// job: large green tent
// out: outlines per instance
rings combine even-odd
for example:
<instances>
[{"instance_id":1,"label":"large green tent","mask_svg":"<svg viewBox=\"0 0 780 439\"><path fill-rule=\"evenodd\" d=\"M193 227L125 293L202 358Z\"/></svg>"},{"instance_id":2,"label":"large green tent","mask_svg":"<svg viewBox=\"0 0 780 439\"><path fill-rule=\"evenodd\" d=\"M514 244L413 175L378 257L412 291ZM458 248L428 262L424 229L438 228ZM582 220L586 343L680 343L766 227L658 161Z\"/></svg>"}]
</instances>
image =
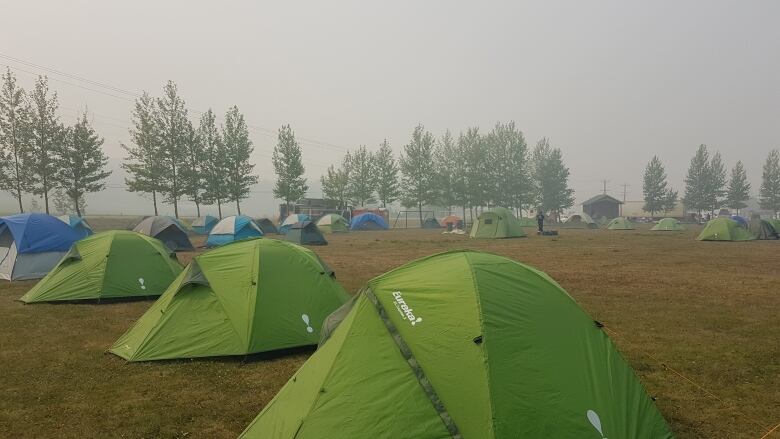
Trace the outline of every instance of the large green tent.
<instances>
[{"instance_id":1,"label":"large green tent","mask_svg":"<svg viewBox=\"0 0 780 439\"><path fill-rule=\"evenodd\" d=\"M160 296L182 270L173 252L157 239L136 232L120 230L113 230L95 234L74 243L70 250L53 270L24 295L20 300L26 303L53 301L62 301Z\"/></svg>"},{"instance_id":2,"label":"large green tent","mask_svg":"<svg viewBox=\"0 0 780 439\"><path fill-rule=\"evenodd\" d=\"M609 230L635 230L634 224L628 219L624 217L618 217L613 219L608 223L607 228Z\"/></svg>"},{"instance_id":3,"label":"large green tent","mask_svg":"<svg viewBox=\"0 0 780 439\"><path fill-rule=\"evenodd\" d=\"M503 238L522 237L526 236L520 224L510 210L501 207L484 212L478 216L478 220L473 224L470 234L471 238Z\"/></svg>"},{"instance_id":4,"label":"large green tent","mask_svg":"<svg viewBox=\"0 0 780 439\"><path fill-rule=\"evenodd\" d=\"M767 222L769 222L776 231L780 232L780 219L768 219Z\"/></svg>"},{"instance_id":5,"label":"large green tent","mask_svg":"<svg viewBox=\"0 0 780 439\"><path fill-rule=\"evenodd\" d=\"M308 439L313 438L413 438L418 439L469 438L673 438L671 431L636 376L605 333L559 285L542 272L501 256L471 251L453 251L417 260L369 281L360 294L328 319L319 349L287 383L242 434L242 438Z\"/></svg>"},{"instance_id":6,"label":"large green tent","mask_svg":"<svg viewBox=\"0 0 780 439\"><path fill-rule=\"evenodd\" d=\"M338 214L326 214L317 221L316 225L319 230L323 233L345 232L349 232L349 222L342 216Z\"/></svg>"},{"instance_id":7,"label":"large green tent","mask_svg":"<svg viewBox=\"0 0 780 439\"><path fill-rule=\"evenodd\" d=\"M595 229L599 228L598 224L586 213L578 213L570 216L567 220L562 223L560 227L566 229Z\"/></svg>"},{"instance_id":8,"label":"large green tent","mask_svg":"<svg viewBox=\"0 0 780 439\"><path fill-rule=\"evenodd\" d=\"M735 220L723 217L710 220L697 238L697 240L704 241L746 241L756 239L747 229L740 226Z\"/></svg>"},{"instance_id":9,"label":"large green tent","mask_svg":"<svg viewBox=\"0 0 780 439\"><path fill-rule=\"evenodd\" d=\"M522 217L517 219L521 227L528 228L536 228L538 227L538 223L536 219L535 218L527 217Z\"/></svg>"},{"instance_id":10,"label":"large green tent","mask_svg":"<svg viewBox=\"0 0 780 439\"><path fill-rule=\"evenodd\" d=\"M659 221L650 231L684 231L685 229L679 222L676 218L664 218Z\"/></svg>"},{"instance_id":11,"label":"large green tent","mask_svg":"<svg viewBox=\"0 0 780 439\"><path fill-rule=\"evenodd\" d=\"M348 295L336 281L331 270L310 250L284 241L258 238L234 242L196 256L153 306L111 347L110 352L131 361L137 361L247 354L315 344L319 339L320 328L324 319L348 299Z\"/></svg>"}]
</instances>

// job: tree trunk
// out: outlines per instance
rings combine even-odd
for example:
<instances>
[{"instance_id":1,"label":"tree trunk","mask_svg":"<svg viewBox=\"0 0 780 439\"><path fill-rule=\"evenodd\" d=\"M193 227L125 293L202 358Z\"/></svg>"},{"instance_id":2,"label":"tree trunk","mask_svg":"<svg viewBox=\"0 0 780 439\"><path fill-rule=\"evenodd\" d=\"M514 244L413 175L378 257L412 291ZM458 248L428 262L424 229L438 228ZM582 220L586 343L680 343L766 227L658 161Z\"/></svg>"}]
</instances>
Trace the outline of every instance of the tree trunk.
<instances>
[{"instance_id":1,"label":"tree trunk","mask_svg":"<svg viewBox=\"0 0 780 439\"><path fill-rule=\"evenodd\" d=\"M154 189L152 192L153 197L154 215L157 216L158 216L158 209L156 196L156 192Z\"/></svg>"},{"instance_id":2,"label":"tree trunk","mask_svg":"<svg viewBox=\"0 0 780 439\"><path fill-rule=\"evenodd\" d=\"M239 199L237 197L235 201L236 203L237 211L238 215L241 215L241 211Z\"/></svg>"},{"instance_id":3,"label":"tree trunk","mask_svg":"<svg viewBox=\"0 0 780 439\"><path fill-rule=\"evenodd\" d=\"M218 215L221 221L222 217L221 204L221 199L219 198L217 198L218 211Z\"/></svg>"},{"instance_id":4,"label":"tree trunk","mask_svg":"<svg viewBox=\"0 0 780 439\"><path fill-rule=\"evenodd\" d=\"M420 226L422 229L423 224L422 209L422 205L421 201L419 202L418 203L418 208L419 216Z\"/></svg>"},{"instance_id":5,"label":"tree trunk","mask_svg":"<svg viewBox=\"0 0 780 439\"><path fill-rule=\"evenodd\" d=\"M195 202L196 206L197 217L200 217L200 210L199 203L196 198Z\"/></svg>"},{"instance_id":6,"label":"tree trunk","mask_svg":"<svg viewBox=\"0 0 780 439\"><path fill-rule=\"evenodd\" d=\"M46 181L44 178L44 194L43 192L44 197L45 207L45 211L47 215L50 213L49 210L48 193Z\"/></svg>"},{"instance_id":7,"label":"tree trunk","mask_svg":"<svg viewBox=\"0 0 780 439\"><path fill-rule=\"evenodd\" d=\"M16 197L18 201L20 212L20 213L24 213L24 211L22 199L22 193L20 188L17 183L17 195Z\"/></svg>"},{"instance_id":8,"label":"tree trunk","mask_svg":"<svg viewBox=\"0 0 780 439\"><path fill-rule=\"evenodd\" d=\"M78 217L81 217L81 212L79 206L79 200L80 199L77 198L73 199L75 205L76 213Z\"/></svg>"}]
</instances>

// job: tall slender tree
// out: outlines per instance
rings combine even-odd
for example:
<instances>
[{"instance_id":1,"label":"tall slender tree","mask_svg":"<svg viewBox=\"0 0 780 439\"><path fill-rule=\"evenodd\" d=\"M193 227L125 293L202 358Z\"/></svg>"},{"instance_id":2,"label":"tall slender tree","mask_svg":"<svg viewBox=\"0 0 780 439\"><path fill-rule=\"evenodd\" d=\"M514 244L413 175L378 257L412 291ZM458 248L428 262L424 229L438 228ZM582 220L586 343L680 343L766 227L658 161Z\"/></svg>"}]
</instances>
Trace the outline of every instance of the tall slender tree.
<instances>
[{"instance_id":1,"label":"tall slender tree","mask_svg":"<svg viewBox=\"0 0 780 439\"><path fill-rule=\"evenodd\" d=\"M489 198L493 204L522 210L523 205L527 204L530 193L530 179L528 175L527 152L527 144L521 131L517 129L514 122L504 123L499 122L485 138L486 152L490 165L487 176L490 195Z\"/></svg>"},{"instance_id":2,"label":"tall slender tree","mask_svg":"<svg viewBox=\"0 0 780 439\"><path fill-rule=\"evenodd\" d=\"M654 156L647 165L644 173L643 182L643 188L644 202L643 210L650 213L652 217L657 212L665 210L668 203L669 189L667 186L667 175L663 165L657 156Z\"/></svg>"},{"instance_id":3,"label":"tall slender tree","mask_svg":"<svg viewBox=\"0 0 780 439\"><path fill-rule=\"evenodd\" d=\"M773 212L773 217L777 218L780 211L780 152L776 149L770 152L763 167L762 183L759 194L760 207L765 210L769 210Z\"/></svg>"},{"instance_id":4,"label":"tall slender tree","mask_svg":"<svg viewBox=\"0 0 780 439\"><path fill-rule=\"evenodd\" d=\"M204 179L205 189L201 196L204 204L216 204L218 209L218 217L222 219L222 203L230 197L225 177L227 171L227 152L216 122L214 112L210 109L201 116L197 132L197 136L203 150L203 160L201 164Z\"/></svg>"},{"instance_id":5,"label":"tall slender tree","mask_svg":"<svg viewBox=\"0 0 780 439\"><path fill-rule=\"evenodd\" d=\"M741 161L737 161L731 172L731 176L728 185L726 199L728 208L734 209L739 213L740 209L747 207L746 201L749 199L751 186L747 179L746 171Z\"/></svg>"},{"instance_id":6,"label":"tall slender tree","mask_svg":"<svg viewBox=\"0 0 780 439\"><path fill-rule=\"evenodd\" d=\"M439 139L436 143L434 151L434 166L438 198L437 202L451 210L452 206L458 205L456 182L458 175L456 169L459 165L456 155L457 144L451 133L448 129Z\"/></svg>"},{"instance_id":7,"label":"tall slender tree","mask_svg":"<svg viewBox=\"0 0 780 439\"><path fill-rule=\"evenodd\" d=\"M691 160L687 174L685 178L685 185L684 203L687 209L695 209L701 216L701 212L709 208L708 198L709 170L710 160L706 145L701 144L698 148L694 156Z\"/></svg>"},{"instance_id":8,"label":"tall slender tree","mask_svg":"<svg viewBox=\"0 0 780 439\"><path fill-rule=\"evenodd\" d=\"M159 151L160 139L159 132L155 124L156 105L154 99L145 91L135 102L133 113L133 127L129 131L132 145L120 144L127 154L121 166L129 175L124 179L129 191L150 194L152 198L155 217L158 213L157 195L164 191L164 185L162 180L163 166Z\"/></svg>"},{"instance_id":9,"label":"tall slender tree","mask_svg":"<svg viewBox=\"0 0 780 439\"><path fill-rule=\"evenodd\" d=\"M235 202L238 214L241 215L240 200L248 197L252 185L258 183L258 176L252 173L255 164L250 163L250 158L253 151L253 145L249 137L248 129L244 117L239 111L238 106L233 106L228 111L225 117L225 122L222 132L222 137L226 154L227 172L225 176L227 190L231 200Z\"/></svg>"},{"instance_id":10,"label":"tall slender tree","mask_svg":"<svg viewBox=\"0 0 780 439\"><path fill-rule=\"evenodd\" d=\"M461 133L458 140L459 158L465 165L465 186L464 199L467 203L473 220L473 208L480 206L484 206L488 204L489 196L489 184L486 177L489 173L491 164L487 155L484 145L484 138L479 132L479 127L467 128L466 134ZM465 219L465 208L464 210L464 221Z\"/></svg>"},{"instance_id":11,"label":"tall slender tree","mask_svg":"<svg viewBox=\"0 0 780 439\"><path fill-rule=\"evenodd\" d=\"M24 212L22 194L30 189L31 184L29 175L24 166L29 163L28 128L30 124L30 111L24 90L16 85L16 79L8 67L2 78L4 86L0 92L0 189L10 192L17 201L20 213Z\"/></svg>"},{"instance_id":12,"label":"tall slender tree","mask_svg":"<svg viewBox=\"0 0 780 439\"><path fill-rule=\"evenodd\" d=\"M56 113L59 106L56 92L50 94L47 76L38 76L32 95L32 106L29 131L30 135L29 163L25 166L30 173L33 194L43 197L46 214L50 213L49 202L49 193L56 185L55 176L64 136L64 129Z\"/></svg>"},{"instance_id":13,"label":"tall slender tree","mask_svg":"<svg viewBox=\"0 0 780 439\"><path fill-rule=\"evenodd\" d=\"M293 131L289 125L285 125L280 128L278 136L278 142L274 150L272 159L277 177L273 191L275 197L284 201L289 212L291 203L299 200L304 197L308 187L306 180L303 176L305 170L302 161L301 149L296 139Z\"/></svg>"},{"instance_id":14,"label":"tall slender tree","mask_svg":"<svg viewBox=\"0 0 780 439\"><path fill-rule=\"evenodd\" d=\"M157 108L154 121L159 134L159 159L161 163L162 171L160 178L163 184L162 191L167 201L173 205L175 218L179 217L178 203L180 199L186 193L186 183L182 175L182 158L185 154L189 123L184 101L178 94L177 85L172 81L168 81L164 89L163 97L156 99Z\"/></svg>"},{"instance_id":15,"label":"tall slender tree","mask_svg":"<svg viewBox=\"0 0 780 439\"><path fill-rule=\"evenodd\" d=\"M402 204L408 207L416 206L418 209L421 227L423 223L422 209L423 205L435 202L437 198L436 183L436 176L433 157L435 140L433 135L424 129L423 125L418 125L413 131L411 141L404 148L404 152L400 160L400 168L403 174Z\"/></svg>"},{"instance_id":16,"label":"tall slender tree","mask_svg":"<svg viewBox=\"0 0 780 439\"><path fill-rule=\"evenodd\" d=\"M367 149L364 144L347 156L349 161L348 165L349 171L348 190L349 198L355 205L364 206L375 202L374 193L377 185L376 180L376 173L372 154Z\"/></svg>"},{"instance_id":17,"label":"tall slender tree","mask_svg":"<svg viewBox=\"0 0 780 439\"><path fill-rule=\"evenodd\" d=\"M349 167L345 162L338 170L334 165L330 165L327 170L325 175L321 176L321 184L324 197L328 199L337 201L339 208L344 209L348 206L349 202L348 190L349 174Z\"/></svg>"},{"instance_id":18,"label":"tall slender tree","mask_svg":"<svg viewBox=\"0 0 780 439\"><path fill-rule=\"evenodd\" d=\"M726 169L720 153L716 152L712 158L708 168L706 197L708 209L713 213L721 207L726 200L726 186L727 182Z\"/></svg>"},{"instance_id":19,"label":"tall slender tree","mask_svg":"<svg viewBox=\"0 0 780 439\"><path fill-rule=\"evenodd\" d=\"M537 144L533 152L533 173L537 194L536 198L538 206L544 211L549 212L559 220L563 210L567 209L574 205L574 191L568 187L569 170L564 164L561 149L551 147L547 138L543 138Z\"/></svg>"},{"instance_id":20,"label":"tall slender tree","mask_svg":"<svg viewBox=\"0 0 780 439\"><path fill-rule=\"evenodd\" d=\"M183 146L184 153L182 157L181 170L181 177L185 195L187 195L190 200L195 203L197 216L201 217L200 207L203 202L203 194L205 186L205 154L204 145L199 136L197 131L188 119L185 128L185 132L183 138L184 145Z\"/></svg>"},{"instance_id":21,"label":"tall slender tree","mask_svg":"<svg viewBox=\"0 0 780 439\"><path fill-rule=\"evenodd\" d=\"M394 156L393 150L386 139L380 145L379 150L374 153L374 159L376 178L376 187L377 197L383 208L396 201L400 195L400 190L398 180L398 165Z\"/></svg>"},{"instance_id":22,"label":"tall slender tree","mask_svg":"<svg viewBox=\"0 0 780 439\"><path fill-rule=\"evenodd\" d=\"M106 170L108 159L101 148L105 140L99 137L89 122L86 110L74 125L66 130L65 140L60 151L55 179L57 187L62 188L64 192L72 201L78 216L82 215L81 208L85 194L100 191L105 188L105 180L110 176L111 172Z\"/></svg>"}]
</instances>

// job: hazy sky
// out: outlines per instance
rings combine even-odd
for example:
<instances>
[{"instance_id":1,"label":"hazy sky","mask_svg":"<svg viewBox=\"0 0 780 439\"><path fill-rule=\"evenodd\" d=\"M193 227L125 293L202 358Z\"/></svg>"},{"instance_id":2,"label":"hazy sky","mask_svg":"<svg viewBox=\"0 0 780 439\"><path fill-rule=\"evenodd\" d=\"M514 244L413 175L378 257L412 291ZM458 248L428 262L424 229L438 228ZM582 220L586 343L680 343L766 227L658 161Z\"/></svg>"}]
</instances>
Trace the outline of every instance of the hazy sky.
<instances>
[{"instance_id":1,"label":"hazy sky","mask_svg":"<svg viewBox=\"0 0 780 439\"><path fill-rule=\"evenodd\" d=\"M722 153L729 168L741 158L757 193L762 164L769 150L780 147L780 1L539 1L535 2L369 1L254 2L220 1L36 1L0 0L0 68L11 66L24 88L31 87L36 74L47 74L61 101L61 120L70 124L86 105L105 144L115 170L124 154L118 144L127 141L133 95L40 69L29 62L135 93L145 90L158 96L167 79L175 80L194 120L209 106L222 116L228 107L237 104L251 126L255 150L254 159L261 182L243 206L248 214L271 214L276 208L270 192L274 177L270 159L279 125L290 123L301 141L311 196L320 196L319 177L330 163L339 162L345 150L364 144L374 150L385 137L399 153L416 124L422 123L436 135L477 125L487 132L496 121L515 120L531 145L544 135L562 149L579 202L599 192L604 178L611 194L619 196L624 182L630 185L628 199L641 199L641 174L648 160L657 153L665 164L673 186L680 190L689 160L701 142ZM88 195L88 213L143 213L151 211L151 202L123 190L124 174L116 170L105 193ZM0 195L0 211L12 211L14 201L6 194ZM192 214L195 208L187 202L183 213Z\"/></svg>"}]
</instances>

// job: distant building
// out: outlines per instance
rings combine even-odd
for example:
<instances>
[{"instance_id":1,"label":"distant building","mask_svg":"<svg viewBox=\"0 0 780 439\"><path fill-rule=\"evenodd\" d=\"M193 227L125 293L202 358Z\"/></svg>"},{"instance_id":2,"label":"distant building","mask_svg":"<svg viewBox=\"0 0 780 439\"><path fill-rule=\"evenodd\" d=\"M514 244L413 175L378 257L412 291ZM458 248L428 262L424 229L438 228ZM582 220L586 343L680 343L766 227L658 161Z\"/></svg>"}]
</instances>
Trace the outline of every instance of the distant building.
<instances>
[{"instance_id":1,"label":"distant building","mask_svg":"<svg viewBox=\"0 0 780 439\"><path fill-rule=\"evenodd\" d=\"M280 219L283 220L290 214L297 213L309 215L312 218L317 218L325 214L332 213L340 213L338 214L349 216L349 209L342 210L338 208L338 204L337 200L309 198L303 198L290 206L289 212L286 204L279 204Z\"/></svg>"},{"instance_id":2,"label":"distant building","mask_svg":"<svg viewBox=\"0 0 780 439\"><path fill-rule=\"evenodd\" d=\"M645 203L642 199L638 201L626 201L622 207L622 216L635 218L642 217L650 218L651 217L659 218L664 217L672 217L681 219L686 217L684 206L681 200L677 201L675 208L667 212L656 212L652 215L643 209Z\"/></svg>"},{"instance_id":3,"label":"distant building","mask_svg":"<svg viewBox=\"0 0 780 439\"><path fill-rule=\"evenodd\" d=\"M620 211L621 201L607 194L600 194L589 199L582 203L582 211L595 220L605 216L608 219L612 219L616 217L621 216Z\"/></svg>"}]
</instances>

